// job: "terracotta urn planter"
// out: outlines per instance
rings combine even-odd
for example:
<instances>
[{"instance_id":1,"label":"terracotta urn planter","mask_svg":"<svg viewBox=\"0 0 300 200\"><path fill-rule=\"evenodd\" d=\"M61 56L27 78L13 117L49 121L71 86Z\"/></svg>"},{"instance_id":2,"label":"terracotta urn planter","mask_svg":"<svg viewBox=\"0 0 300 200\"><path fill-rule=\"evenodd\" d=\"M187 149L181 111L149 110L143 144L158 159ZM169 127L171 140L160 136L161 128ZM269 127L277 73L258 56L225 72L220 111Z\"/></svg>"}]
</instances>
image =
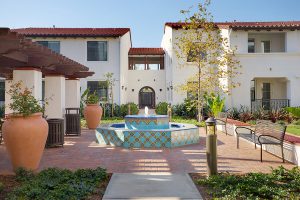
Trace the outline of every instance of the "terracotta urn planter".
<instances>
[{"instance_id":1,"label":"terracotta urn planter","mask_svg":"<svg viewBox=\"0 0 300 200\"><path fill-rule=\"evenodd\" d=\"M88 128L91 129L96 129L100 123L102 115L102 107L97 104L87 104L85 108L84 109L84 116L86 120Z\"/></svg>"},{"instance_id":2,"label":"terracotta urn planter","mask_svg":"<svg viewBox=\"0 0 300 200\"><path fill-rule=\"evenodd\" d=\"M9 115L5 121L2 127L3 134L3 138L14 170L20 167L30 170L35 170L38 168L43 152L47 138L48 132L48 124L46 120L42 117L42 113L37 113L24 117L20 115Z\"/></svg>"}]
</instances>

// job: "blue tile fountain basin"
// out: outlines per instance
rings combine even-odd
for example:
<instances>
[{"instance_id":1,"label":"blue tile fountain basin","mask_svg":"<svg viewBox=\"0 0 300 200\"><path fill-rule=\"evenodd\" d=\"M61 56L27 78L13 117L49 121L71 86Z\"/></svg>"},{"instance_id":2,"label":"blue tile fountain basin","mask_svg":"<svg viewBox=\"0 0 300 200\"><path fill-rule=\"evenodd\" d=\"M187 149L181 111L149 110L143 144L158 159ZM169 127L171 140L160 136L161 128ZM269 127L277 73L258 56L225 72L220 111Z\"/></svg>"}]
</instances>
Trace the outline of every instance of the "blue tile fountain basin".
<instances>
[{"instance_id":1,"label":"blue tile fountain basin","mask_svg":"<svg viewBox=\"0 0 300 200\"><path fill-rule=\"evenodd\" d=\"M168 128L160 129L129 129L126 123L116 123L101 127L97 128L96 133L96 137L99 144L115 146L118 146L126 148L169 148L181 146L190 144L194 144L199 143L200 136L199 135L199 128L191 124L172 123L168 123Z\"/></svg>"},{"instance_id":2,"label":"blue tile fountain basin","mask_svg":"<svg viewBox=\"0 0 300 200\"><path fill-rule=\"evenodd\" d=\"M166 115L128 115L124 117L125 121L125 124L127 129L134 130L140 130L159 129L168 129L169 127L169 117Z\"/></svg>"}]
</instances>

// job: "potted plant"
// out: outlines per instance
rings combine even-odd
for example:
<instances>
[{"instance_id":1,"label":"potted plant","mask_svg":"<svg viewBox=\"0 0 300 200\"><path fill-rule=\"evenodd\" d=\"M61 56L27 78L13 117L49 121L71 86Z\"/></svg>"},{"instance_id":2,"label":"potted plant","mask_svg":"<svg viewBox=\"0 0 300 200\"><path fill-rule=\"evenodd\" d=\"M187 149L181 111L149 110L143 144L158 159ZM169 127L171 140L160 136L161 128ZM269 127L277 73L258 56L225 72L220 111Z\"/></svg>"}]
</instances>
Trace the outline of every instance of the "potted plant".
<instances>
[{"instance_id":1,"label":"potted plant","mask_svg":"<svg viewBox=\"0 0 300 200\"><path fill-rule=\"evenodd\" d=\"M39 101L32 95L32 91L30 89L26 88L23 89L22 82L17 82L19 83L12 84L10 88L7 92L11 98L11 102L8 107L14 112L7 116L4 123L2 127L3 137L6 147L8 153L14 169L15 170L20 167L31 170L36 170L38 167L42 156L46 141L48 133L48 124L42 116L44 110Z\"/></svg>"},{"instance_id":2,"label":"potted plant","mask_svg":"<svg viewBox=\"0 0 300 200\"><path fill-rule=\"evenodd\" d=\"M93 93L87 92L86 98L85 101L86 106L84 109L84 116L86 120L88 128L91 129L96 129L98 126L101 120L102 114L102 108L99 104L99 99L98 94L97 96L95 92Z\"/></svg>"}]
</instances>

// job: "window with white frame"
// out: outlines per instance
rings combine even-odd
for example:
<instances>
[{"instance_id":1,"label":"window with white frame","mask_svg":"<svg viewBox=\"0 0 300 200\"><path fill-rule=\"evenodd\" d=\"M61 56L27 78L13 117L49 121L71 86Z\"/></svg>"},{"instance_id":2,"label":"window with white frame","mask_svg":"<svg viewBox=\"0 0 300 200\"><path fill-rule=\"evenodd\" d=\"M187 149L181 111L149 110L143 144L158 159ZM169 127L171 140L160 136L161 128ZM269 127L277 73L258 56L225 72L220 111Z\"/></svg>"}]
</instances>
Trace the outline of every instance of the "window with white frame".
<instances>
[{"instance_id":1,"label":"window with white frame","mask_svg":"<svg viewBox=\"0 0 300 200\"><path fill-rule=\"evenodd\" d=\"M261 41L261 46L263 54L264 53L270 53L271 52L270 41L271 40L267 40L265 41Z\"/></svg>"},{"instance_id":2,"label":"window with white frame","mask_svg":"<svg viewBox=\"0 0 300 200\"><path fill-rule=\"evenodd\" d=\"M248 53L255 53L255 39L253 38L249 38L248 41Z\"/></svg>"},{"instance_id":3,"label":"window with white frame","mask_svg":"<svg viewBox=\"0 0 300 200\"><path fill-rule=\"evenodd\" d=\"M60 41L37 41L37 43L46 47L57 53L60 53Z\"/></svg>"},{"instance_id":4,"label":"window with white frame","mask_svg":"<svg viewBox=\"0 0 300 200\"><path fill-rule=\"evenodd\" d=\"M87 81L87 88L89 89L90 93L96 93L98 96L101 102L102 101L107 101L108 99L108 86L106 81Z\"/></svg>"},{"instance_id":5,"label":"window with white frame","mask_svg":"<svg viewBox=\"0 0 300 200\"><path fill-rule=\"evenodd\" d=\"M107 45L107 41L88 41L87 44L87 61L107 61L107 57L108 52Z\"/></svg>"}]
</instances>

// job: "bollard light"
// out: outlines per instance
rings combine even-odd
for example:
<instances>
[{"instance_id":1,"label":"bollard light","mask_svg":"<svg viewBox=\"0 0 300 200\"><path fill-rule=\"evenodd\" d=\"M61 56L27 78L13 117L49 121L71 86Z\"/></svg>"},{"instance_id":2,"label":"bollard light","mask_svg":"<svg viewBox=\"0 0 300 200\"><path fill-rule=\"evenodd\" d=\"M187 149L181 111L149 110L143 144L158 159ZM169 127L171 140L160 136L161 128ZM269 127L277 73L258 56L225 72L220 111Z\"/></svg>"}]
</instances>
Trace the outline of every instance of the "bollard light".
<instances>
[{"instance_id":1,"label":"bollard light","mask_svg":"<svg viewBox=\"0 0 300 200\"><path fill-rule=\"evenodd\" d=\"M206 133L207 135L211 134L215 135L216 133L216 121L214 117L211 117L209 118L205 121L206 125Z\"/></svg>"},{"instance_id":2,"label":"bollard light","mask_svg":"<svg viewBox=\"0 0 300 200\"><path fill-rule=\"evenodd\" d=\"M218 173L217 170L217 142L216 125L216 121L213 117L206 119L206 150L207 162L207 166L208 176L215 175Z\"/></svg>"}]
</instances>

